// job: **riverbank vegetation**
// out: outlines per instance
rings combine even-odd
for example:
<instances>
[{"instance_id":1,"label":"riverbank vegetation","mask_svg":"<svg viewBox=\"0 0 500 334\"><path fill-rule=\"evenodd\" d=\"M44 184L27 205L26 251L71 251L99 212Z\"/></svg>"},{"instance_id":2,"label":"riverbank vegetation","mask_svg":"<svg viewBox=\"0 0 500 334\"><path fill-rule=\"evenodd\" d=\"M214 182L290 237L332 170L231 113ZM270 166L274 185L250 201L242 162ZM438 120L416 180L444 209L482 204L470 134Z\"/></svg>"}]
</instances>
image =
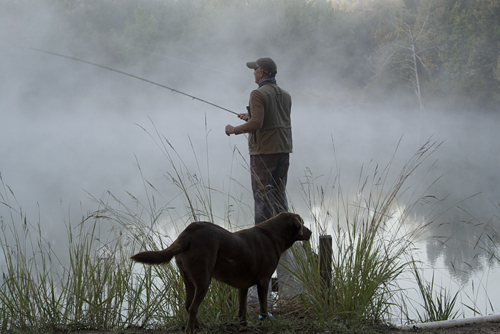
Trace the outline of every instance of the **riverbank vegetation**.
<instances>
[{"instance_id":1,"label":"riverbank vegetation","mask_svg":"<svg viewBox=\"0 0 500 334\"><path fill-rule=\"evenodd\" d=\"M149 267L134 266L129 256L140 249L164 249L187 223L194 220L208 220L231 228L231 207L240 205L238 197L229 195L226 209L227 219L215 221L210 198L218 191L210 186L186 166L174 159L175 151L164 138L158 135L158 144L176 172L167 176L165 180L177 189L185 210L179 217L170 205L172 198L160 198L155 186L145 180L146 202L131 194L133 205L127 205L111 193L105 198L95 200L99 209L89 214L76 224L67 221L67 254L56 253L38 224L28 221L16 204L14 192L2 182L1 204L8 208L9 216L1 218L2 235L0 242L4 262L2 283L0 287L0 324L2 332L34 330L122 330L128 328L169 328L177 331L186 324L183 283L175 264ZM437 299L433 295L434 286L426 284L415 268L412 252L414 241L432 225L439 202L427 193L431 188L419 189L419 182L409 181L417 169L424 168L430 156L440 145L428 142L410 158L401 171L393 171L391 160L384 168L362 169L354 198L342 188L339 170L330 184L315 184L314 177L307 177L303 183L304 198L310 211L301 215L315 232L311 242L294 249L297 267L292 270L305 289L303 294L283 304L277 294L273 311L281 320L265 326L282 326L296 328L306 325L325 330L329 327L336 330L385 328L396 316L404 318L408 313L409 302L405 301L398 280L403 275L415 275L420 284L413 288L428 293L421 319L433 319L424 314L446 314L440 320L454 316L455 300L441 293ZM209 326L224 326L237 321L237 290L214 281L199 313L201 320ZM334 244L331 260L332 274L326 282L317 259L319 234L332 233ZM418 220L412 218L417 207L426 206L427 214L420 207ZM435 299L439 307L426 303ZM254 315L252 326L258 323ZM404 322L413 321L405 317Z\"/></svg>"}]
</instances>

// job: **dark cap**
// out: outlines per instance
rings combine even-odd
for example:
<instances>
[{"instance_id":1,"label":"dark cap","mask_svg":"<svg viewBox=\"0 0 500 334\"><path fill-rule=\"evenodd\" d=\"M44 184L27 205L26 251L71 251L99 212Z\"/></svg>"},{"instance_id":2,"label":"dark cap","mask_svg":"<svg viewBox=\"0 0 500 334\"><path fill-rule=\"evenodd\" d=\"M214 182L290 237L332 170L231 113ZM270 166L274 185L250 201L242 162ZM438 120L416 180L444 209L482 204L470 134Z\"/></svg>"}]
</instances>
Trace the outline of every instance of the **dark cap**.
<instances>
[{"instance_id":1,"label":"dark cap","mask_svg":"<svg viewBox=\"0 0 500 334\"><path fill-rule=\"evenodd\" d=\"M251 69L255 69L259 68L259 69L263 70L266 75L274 77L276 75L277 71L277 67L275 62L270 58L261 58L256 61L252 62L248 62L246 63L247 67Z\"/></svg>"}]
</instances>

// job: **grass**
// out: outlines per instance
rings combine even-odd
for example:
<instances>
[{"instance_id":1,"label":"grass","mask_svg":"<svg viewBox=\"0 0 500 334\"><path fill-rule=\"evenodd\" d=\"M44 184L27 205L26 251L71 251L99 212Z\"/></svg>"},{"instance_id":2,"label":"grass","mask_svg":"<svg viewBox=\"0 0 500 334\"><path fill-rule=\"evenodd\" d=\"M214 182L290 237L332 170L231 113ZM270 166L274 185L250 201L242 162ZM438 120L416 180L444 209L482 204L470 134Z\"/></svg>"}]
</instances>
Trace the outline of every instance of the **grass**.
<instances>
[{"instance_id":1,"label":"grass","mask_svg":"<svg viewBox=\"0 0 500 334\"><path fill-rule=\"evenodd\" d=\"M334 249L332 263L333 270L329 284L322 284L318 266L311 266L311 259L303 259L299 275L309 291L300 302L314 318L324 319L339 318L351 322L362 320L374 322L387 321L399 289L397 281L401 274L411 269L414 262L410 256L414 243L433 221L433 211L422 220L416 221L409 219L417 205L430 199L430 196L417 196L416 200L405 205L401 204L400 199L405 195L415 196L416 192L410 192L413 187L405 185L409 178L433 152L439 145L427 143L403 167L402 171L391 181L391 168L393 160L383 169L375 168L373 175L360 174L358 187L353 200L346 198L338 177L333 179L333 185L327 187L333 191L327 195L325 184L315 188L318 196L312 196L315 187L312 176L303 186L304 193L311 212L318 213L313 216L317 225L317 230L324 235L328 231L333 234Z\"/></svg>"},{"instance_id":2,"label":"grass","mask_svg":"<svg viewBox=\"0 0 500 334\"><path fill-rule=\"evenodd\" d=\"M56 253L45 238L40 223L31 224L17 204L14 193L2 180L1 204L7 209L8 216L0 219L3 280L0 286L0 331L7 332L34 330L113 330L131 328L146 328L181 329L188 319L184 307L184 291L181 277L174 264L152 267L133 266L128 256L139 250L164 249L172 240L164 235L173 229L177 234L187 222L200 219L226 223L231 229L230 212L236 208L248 210L238 197L212 188L202 172L197 159L197 173L191 173L171 144L155 130L157 135L151 136L166 158L171 167L165 178L178 192L172 199L163 197L160 191L143 177L146 202L129 193L129 205L109 192L107 199L94 199L99 207L76 225L66 222L68 253L66 257ZM428 203L432 197L418 194L419 184L406 183L440 145L428 142L396 173L392 173L393 159L382 169L375 167L371 175L362 169L353 197L343 190L338 171L332 182L316 186L313 176L307 173L302 192L310 213L301 215L313 224L314 239L303 248L294 246L297 266L293 273L306 289L305 293L276 312L280 315L276 320L261 325L277 332L298 332L302 326L319 331L330 329L340 332L370 332L373 324L387 323L400 291L396 281L402 273L414 272L420 280L419 289L427 293L424 297L426 310L431 307L426 301L436 299L431 292L433 285L426 285L415 269L411 255L414 242L433 220L434 208L418 222L409 219L417 207ZM199 319L206 324L206 332L214 332L236 321L237 307L237 290L214 281L199 311ZM318 235L331 232L335 246L331 263L333 272L328 282L322 280L316 253ZM446 294L437 297L441 317L452 316L448 309L454 306ZM218 195L226 199L224 212L219 218L213 205ZM185 212L178 212L172 208L173 199L182 201ZM238 213L237 217L246 217L249 213Z\"/></svg>"},{"instance_id":3,"label":"grass","mask_svg":"<svg viewBox=\"0 0 500 334\"><path fill-rule=\"evenodd\" d=\"M439 288L437 293L435 294L434 273L430 282L425 282L419 270L415 265L413 269L418 286L418 290L422 297L424 303L422 306L422 312L417 312L419 321L423 323L428 322L443 321L445 320L456 319L459 314L459 311L454 311L458 296L458 291L453 295L443 287Z\"/></svg>"}]
</instances>

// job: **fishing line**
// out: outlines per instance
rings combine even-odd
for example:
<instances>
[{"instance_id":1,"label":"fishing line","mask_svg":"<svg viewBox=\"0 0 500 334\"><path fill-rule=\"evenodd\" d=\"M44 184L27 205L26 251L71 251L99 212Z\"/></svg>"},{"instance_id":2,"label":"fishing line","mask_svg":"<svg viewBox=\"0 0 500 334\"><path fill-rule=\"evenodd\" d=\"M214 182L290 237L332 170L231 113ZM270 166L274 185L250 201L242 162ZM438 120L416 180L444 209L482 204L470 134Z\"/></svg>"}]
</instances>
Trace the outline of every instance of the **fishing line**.
<instances>
[{"instance_id":1,"label":"fishing line","mask_svg":"<svg viewBox=\"0 0 500 334\"><path fill-rule=\"evenodd\" d=\"M164 85L132 74L115 69L102 65L88 61L73 57L52 52L34 48L28 48L31 50L47 54L64 58L83 63L93 66L101 68L124 75L130 77L152 84L169 90L172 92L178 93L182 95L186 96L198 101L205 103L233 114L238 115L238 113L213 103L197 97L178 90Z\"/></svg>"}]
</instances>

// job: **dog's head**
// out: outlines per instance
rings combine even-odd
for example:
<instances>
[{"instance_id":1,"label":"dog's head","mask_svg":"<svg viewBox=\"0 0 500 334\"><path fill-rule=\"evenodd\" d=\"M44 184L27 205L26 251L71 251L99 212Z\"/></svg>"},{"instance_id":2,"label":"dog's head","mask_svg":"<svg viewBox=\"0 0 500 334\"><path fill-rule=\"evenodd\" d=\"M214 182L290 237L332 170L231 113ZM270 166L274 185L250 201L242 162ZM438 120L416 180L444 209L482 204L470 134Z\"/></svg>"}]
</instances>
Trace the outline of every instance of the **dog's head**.
<instances>
[{"instance_id":1,"label":"dog's head","mask_svg":"<svg viewBox=\"0 0 500 334\"><path fill-rule=\"evenodd\" d=\"M293 227L297 230L296 236L296 240L301 240L306 241L310 239L312 233L305 225L304 227L304 222L300 215L292 213L288 213L289 215L288 219L289 218L292 223Z\"/></svg>"}]
</instances>

